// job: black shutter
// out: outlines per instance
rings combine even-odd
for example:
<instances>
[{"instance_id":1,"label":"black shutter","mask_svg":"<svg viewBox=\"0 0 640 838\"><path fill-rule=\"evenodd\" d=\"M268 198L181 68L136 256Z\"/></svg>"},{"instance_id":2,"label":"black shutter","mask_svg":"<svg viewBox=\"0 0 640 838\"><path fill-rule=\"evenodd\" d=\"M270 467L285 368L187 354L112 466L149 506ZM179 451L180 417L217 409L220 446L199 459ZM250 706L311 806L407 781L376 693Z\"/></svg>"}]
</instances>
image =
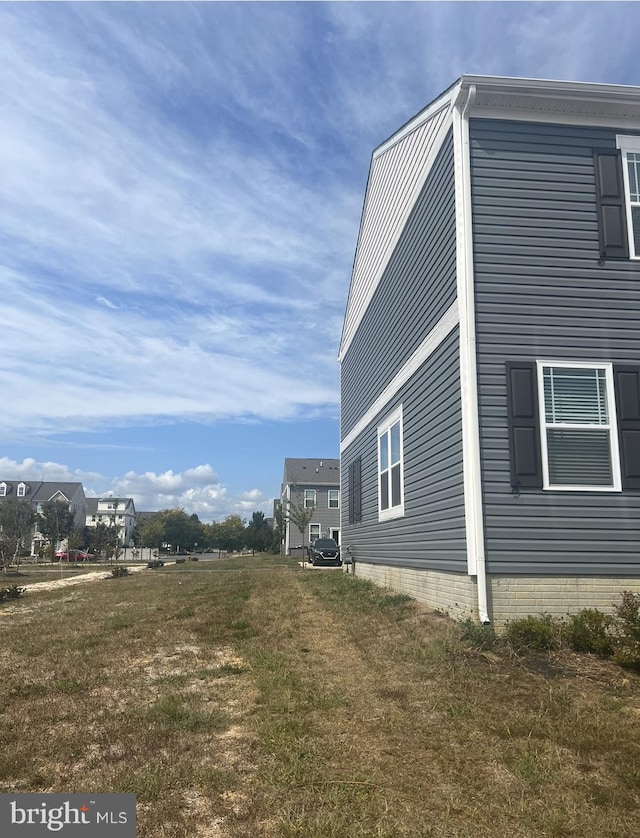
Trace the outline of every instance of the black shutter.
<instances>
[{"instance_id":1,"label":"black shutter","mask_svg":"<svg viewBox=\"0 0 640 838\"><path fill-rule=\"evenodd\" d=\"M619 150L611 149L594 151L594 158L600 254L601 259L621 259L629 257L626 216L626 209L622 169L621 154Z\"/></svg>"},{"instance_id":2,"label":"black shutter","mask_svg":"<svg viewBox=\"0 0 640 838\"><path fill-rule=\"evenodd\" d=\"M511 482L513 488L542 488L542 476L536 372L535 362L506 362L508 423L509 431Z\"/></svg>"},{"instance_id":3,"label":"black shutter","mask_svg":"<svg viewBox=\"0 0 640 838\"><path fill-rule=\"evenodd\" d=\"M623 489L640 489L640 367L636 366L616 365L614 369L614 376L619 439L622 485Z\"/></svg>"},{"instance_id":4,"label":"black shutter","mask_svg":"<svg viewBox=\"0 0 640 838\"><path fill-rule=\"evenodd\" d=\"M359 523L362 518L361 481L361 458L359 457L349 465L349 524Z\"/></svg>"}]
</instances>

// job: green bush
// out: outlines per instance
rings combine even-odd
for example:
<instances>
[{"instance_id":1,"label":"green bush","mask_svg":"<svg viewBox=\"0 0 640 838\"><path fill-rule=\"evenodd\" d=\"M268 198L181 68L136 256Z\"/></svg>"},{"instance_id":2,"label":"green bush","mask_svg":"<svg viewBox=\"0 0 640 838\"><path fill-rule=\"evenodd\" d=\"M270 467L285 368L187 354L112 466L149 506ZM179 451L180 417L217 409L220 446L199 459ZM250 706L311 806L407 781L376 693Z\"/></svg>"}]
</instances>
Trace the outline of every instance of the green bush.
<instances>
[{"instance_id":1,"label":"green bush","mask_svg":"<svg viewBox=\"0 0 640 838\"><path fill-rule=\"evenodd\" d=\"M568 624L565 630L565 639L573 650L586 653L593 653L603 656L610 656L613 650L613 643L612 630L614 621L612 617L596 609L584 609L577 614L570 616Z\"/></svg>"},{"instance_id":2,"label":"green bush","mask_svg":"<svg viewBox=\"0 0 640 838\"><path fill-rule=\"evenodd\" d=\"M540 616L530 616L508 622L505 634L508 641L516 651L530 648L548 651L559 648L561 644L562 622L548 614L544 614Z\"/></svg>"},{"instance_id":3,"label":"green bush","mask_svg":"<svg viewBox=\"0 0 640 838\"><path fill-rule=\"evenodd\" d=\"M492 625L482 625L476 622L470 617L460 621L460 626L463 631L461 639L467 642L472 646L480 650L490 650L494 648L495 642L495 633Z\"/></svg>"},{"instance_id":4,"label":"green bush","mask_svg":"<svg viewBox=\"0 0 640 838\"><path fill-rule=\"evenodd\" d=\"M620 605L614 605L616 617L616 629L615 646L613 655L615 662L626 668L640 671L640 594L635 594L629 591L623 591Z\"/></svg>"}]
</instances>

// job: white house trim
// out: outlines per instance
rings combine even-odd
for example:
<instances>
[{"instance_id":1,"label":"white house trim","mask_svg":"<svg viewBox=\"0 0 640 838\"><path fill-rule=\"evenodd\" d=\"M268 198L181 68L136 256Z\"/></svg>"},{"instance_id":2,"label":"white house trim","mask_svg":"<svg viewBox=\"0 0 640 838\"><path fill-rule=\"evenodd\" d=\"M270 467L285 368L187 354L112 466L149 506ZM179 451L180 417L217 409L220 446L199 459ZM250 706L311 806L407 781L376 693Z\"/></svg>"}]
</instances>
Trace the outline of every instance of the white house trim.
<instances>
[{"instance_id":1,"label":"white house trim","mask_svg":"<svg viewBox=\"0 0 640 838\"><path fill-rule=\"evenodd\" d=\"M515 108L501 108L477 108L470 114L471 118L549 123L551 119L554 124L559 124L571 126L580 126L612 128L612 123L615 128L640 132L640 116L636 117L601 115L564 114L554 111L528 111Z\"/></svg>"},{"instance_id":2,"label":"white house trim","mask_svg":"<svg viewBox=\"0 0 640 838\"><path fill-rule=\"evenodd\" d=\"M429 357L437 349L458 323L458 305L455 301L437 323L376 400L371 405L341 442L340 451L344 452L379 414Z\"/></svg>"},{"instance_id":3,"label":"white house trim","mask_svg":"<svg viewBox=\"0 0 640 838\"><path fill-rule=\"evenodd\" d=\"M472 108L477 88L472 84L467 89L461 88L455 104L453 121L455 164L457 289L460 331L460 371L465 522L468 574L477 576L478 616L482 623L489 623L487 597L481 475L475 321L470 161L468 112Z\"/></svg>"},{"instance_id":4,"label":"white house trim","mask_svg":"<svg viewBox=\"0 0 640 838\"><path fill-rule=\"evenodd\" d=\"M627 155L629 152L640 153L640 136L636 135L620 134L616 136L616 147L621 151L622 159L622 167L625 207L625 212L627 224L627 237L629 253L630 260L636 260L640 259L640 253L636 252L630 187ZM640 133L640 126L637 131Z\"/></svg>"},{"instance_id":5,"label":"white house trim","mask_svg":"<svg viewBox=\"0 0 640 838\"><path fill-rule=\"evenodd\" d=\"M408 199L403 201L400 214L393 222L393 233L386 245L373 274L368 276L367 265L360 265L360 248L370 234L372 225L380 222L370 218L365 225L365 216L373 203L384 179L376 184L375 190L368 189L359 239L354 265L352 281L348 299L341 344L338 360L342 361L355 336L401 236L411 213L451 126L449 108L443 115L442 120L432 137L428 137L429 150L425 158L419 160L419 173ZM372 160L370 174L370 185L372 185L375 168L382 165L380 154L375 154ZM444 108L440 107L433 114L429 114L430 119L435 119Z\"/></svg>"}]
</instances>

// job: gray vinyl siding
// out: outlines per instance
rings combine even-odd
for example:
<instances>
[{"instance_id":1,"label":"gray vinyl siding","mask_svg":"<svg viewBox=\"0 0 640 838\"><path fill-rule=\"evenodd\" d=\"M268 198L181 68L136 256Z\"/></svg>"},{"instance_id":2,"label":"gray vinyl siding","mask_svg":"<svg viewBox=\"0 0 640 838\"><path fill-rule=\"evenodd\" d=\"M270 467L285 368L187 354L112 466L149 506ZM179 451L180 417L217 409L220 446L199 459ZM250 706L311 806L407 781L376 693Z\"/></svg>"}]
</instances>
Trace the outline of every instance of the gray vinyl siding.
<instances>
[{"instance_id":1,"label":"gray vinyl siding","mask_svg":"<svg viewBox=\"0 0 640 838\"><path fill-rule=\"evenodd\" d=\"M291 502L298 506L302 506L304 502L304 489L316 489L316 507L310 523L321 524L321 536L328 536L331 529L340 527L340 509L330 509L328 505L328 489L338 489L340 485L328 486L320 486L316 484L298 484L291 491ZM304 541L302 541L302 535L295 525L290 523L290 546L294 547L299 544L307 545L309 541L309 528L304 535Z\"/></svg>"},{"instance_id":2,"label":"gray vinyl siding","mask_svg":"<svg viewBox=\"0 0 640 838\"><path fill-rule=\"evenodd\" d=\"M459 332L456 328L390 403L343 453L341 470L343 507L342 518L342 544L351 546L356 560L381 565L464 572L467 568L465 539L459 365ZM403 410L404 495L405 517L378 522L378 487L377 426L401 403ZM349 464L359 456L362 464L362 522L352 525L348 524L348 488Z\"/></svg>"},{"instance_id":3,"label":"gray vinyl siding","mask_svg":"<svg viewBox=\"0 0 640 838\"><path fill-rule=\"evenodd\" d=\"M452 137L450 132L439 153L402 234L342 363L341 431L343 439L456 299L456 260L454 171Z\"/></svg>"},{"instance_id":4,"label":"gray vinyl siding","mask_svg":"<svg viewBox=\"0 0 640 838\"><path fill-rule=\"evenodd\" d=\"M640 267L636 261L610 261L599 265L593 148L615 148L615 130L489 120L471 120L472 190L480 428L487 567L490 574L640 575L640 492L565 492L523 489L517 498L511 492L507 426L505 360L533 359L640 362Z\"/></svg>"}]
</instances>

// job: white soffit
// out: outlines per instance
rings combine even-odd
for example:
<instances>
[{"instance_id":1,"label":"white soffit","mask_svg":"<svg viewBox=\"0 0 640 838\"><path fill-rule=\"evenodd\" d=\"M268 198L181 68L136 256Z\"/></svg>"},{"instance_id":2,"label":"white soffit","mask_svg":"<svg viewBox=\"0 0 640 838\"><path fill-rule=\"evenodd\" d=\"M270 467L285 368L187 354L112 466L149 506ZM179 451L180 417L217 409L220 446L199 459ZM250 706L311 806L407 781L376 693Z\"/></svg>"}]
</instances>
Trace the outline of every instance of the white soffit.
<instances>
[{"instance_id":1,"label":"white soffit","mask_svg":"<svg viewBox=\"0 0 640 838\"><path fill-rule=\"evenodd\" d=\"M462 87L474 83L477 91L471 115L504 118L509 118L509 113L516 119L539 119L546 116L553 122L589 122L614 124L618 121L640 120L640 87L578 82L463 75L461 79Z\"/></svg>"},{"instance_id":2,"label":"white soffit","mask_svg":"<svg viewBox=\"0 0 640 838\"><path fill-rule=\"evenodd\" d=\"M381 146L373 154L344 322L340 354L341 360L352 340L385 269L416 201L451 125L451 94L440 99Z\"/></svg>"}]
</instances>

